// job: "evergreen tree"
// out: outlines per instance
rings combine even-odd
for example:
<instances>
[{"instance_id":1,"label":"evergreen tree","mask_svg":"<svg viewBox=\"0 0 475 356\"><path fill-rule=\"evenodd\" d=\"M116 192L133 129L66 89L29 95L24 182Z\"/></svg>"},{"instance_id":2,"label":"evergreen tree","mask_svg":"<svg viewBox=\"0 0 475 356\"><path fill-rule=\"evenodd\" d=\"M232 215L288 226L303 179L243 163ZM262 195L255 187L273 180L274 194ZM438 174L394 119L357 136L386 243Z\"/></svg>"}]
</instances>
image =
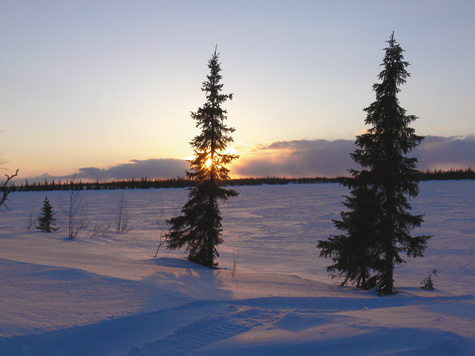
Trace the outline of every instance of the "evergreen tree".
<instances>
[{"instance_id":1,"label":"evergreen tree","mask_svg":"<svg viewBox=\"0 0 475 356\"><path fill-rule=\"evenodd\" d=\"M235 190L222 188L223 183L229 179L229 169L225 166L239 156L226 153L226 149L233 140L230 135L235 129L224 125L227 112L220 106L225 102L232 99L232 94L221 94L222 89L219 58L215 48L214 53L208 63L210 72L201 89L206 93L206 103L195 112L191 112L191 116L196 122L196 126L202 130L190 143L194 151L194 156L190 163L190 170L186 172L187 176L195 182L195 186L190 189L188 202L183 206L181 215L172 218L167 221L170 227L166 237L168 249L177 249L187 244L188 259L208 267L216 267L215 258L219 256L216 246L222 242L220 235L222 231L222 226L218 200L224 201L231 197L239 195Z\"/></svg>"},{"instance_id":2,"label":"evergreen tree","mask_svg":"<svg viewBox=\"0 0 475 356\"><path fill-rule=\"evenodd\" d=\"M341 183L351 189L351 196L345 196L346 200L343 204L350 210L341 214L341 220L335 220L333 221L338 230L343 231L347 231L347 234L332 236L326 241L319 241L318 247L321 249L320 255L324 257L332 257L334 264L327 267L327 271L334 273L338 271L344 276L343 286L350 281L359 288L366 289L370 289L374 287L377 281L373 273L373 269L378 260L376 251L374 247L377 215L372 202L374 195L374 191L363 185L354 183L359 178L354 176L354 179L348 179Z\"/></svg>"},{"instance_id":3,"label":"evergreen tree","mask_svg":"<svg viewBox=\"0 0 475 356\"><path fill-rule=\"evenodd\" d=\"M358 147L351 156L354 161L362 166L362 170L350 170L352 177L343 183L350 188L351 197L346 197L345 205L350 211L341 213L341 220L334 221L336 228L346 233L336 236L332 236L326 241L319 241L320 255L324 257L331 257L335 263L327 268L330 272L339 271L345 278L343 285L349 281L359 287L367 289L377 286L380 294L393 294L395 290L393 275L395 265L405 263L400 254L405 252L408 257L422 257L430 236L410 236L411 230L421 225L424 216L409 214L411 207L408 200L419 195L416 165L418 159L406 157L423 139L408 125L418 118L413 115L406 115L406 111L399 104L397 95L409 74L405 68L410 64L404 61L403 50L391 34L383 62L384 69L379 75L381 83L372 85L376 95L376 100L364 110L368 114L365 123L372 126L366 133L356 137L356 143Z\"/></svg>"},{"instance_id":4,"label":"evergreen tree","mask_svg":"<svg viewBox=\"0 0 475 356\"><path fill-rule=\"evenodd\" d=\"M53 231L55 231L59 228L54 227L56 220L54 217L54 212L50 203L47 197L46 195L40 215L38 217L38 224L36 227L36 229L49 233Z\"/></svg>"}]
</instances>

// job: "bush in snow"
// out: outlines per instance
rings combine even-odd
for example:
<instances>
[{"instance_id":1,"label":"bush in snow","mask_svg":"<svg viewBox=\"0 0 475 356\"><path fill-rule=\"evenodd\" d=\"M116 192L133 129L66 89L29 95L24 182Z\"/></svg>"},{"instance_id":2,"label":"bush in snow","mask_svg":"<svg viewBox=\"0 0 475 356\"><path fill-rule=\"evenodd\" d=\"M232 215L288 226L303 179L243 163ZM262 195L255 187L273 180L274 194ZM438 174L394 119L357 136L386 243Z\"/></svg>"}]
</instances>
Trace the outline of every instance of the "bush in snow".
<instances>
[{"instance_id":1,"label":"bush in snow","mask_svg":"<svg viewBox=\"0 0 475 356\"><path fill-rule=\"evenodd\" d=\"M128 201L124 193L122 193L120 198L117 204L117 213L115 223L115 232L118 234L124 233L130 231L129 225L130 215L128 209Z\"/></svg>"},{"instance_id":2,"label":"bush in snow","mask_svg":"<svg viewBox=\"0 0 475 356\"><path fill-rule=\"evenodd\" d=\"M427 278L426 278L421 282L421 286L420 288L424 290L434 290L434 283L432 279L432 275L437 276L437 269L433 269L432 271Z\"/></svg>"},{"instance_id":3,"label":"bush in snow","mask_svg":"<svg viewBox=\"0 0 475 356\"><path fill-rule=\"evenodd\" d=\"M80 191L78 187L74 185L72 180L69 188L68 195L67 199L63 200L60 205L61 209L63 213L64 219L61 223L61 225L68 235L69 239L73 240L75 238L84 230L88 228L87 210L85 205L80 195Z\"/></svg>"}]
</instances>

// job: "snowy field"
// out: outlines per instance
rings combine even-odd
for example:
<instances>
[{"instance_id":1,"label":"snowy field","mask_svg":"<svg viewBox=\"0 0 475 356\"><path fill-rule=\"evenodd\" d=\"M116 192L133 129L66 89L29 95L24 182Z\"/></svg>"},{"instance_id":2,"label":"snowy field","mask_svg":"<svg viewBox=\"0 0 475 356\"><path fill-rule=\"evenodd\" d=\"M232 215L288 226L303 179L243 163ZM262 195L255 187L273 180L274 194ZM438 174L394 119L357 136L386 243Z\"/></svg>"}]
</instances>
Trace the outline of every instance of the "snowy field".
<instances>
[{"instance_id":1,"label":"snowy field","mask_svg":"<svg viewBox=\"0 0 475 356\"><path fill-rule=\"evenodd\" d=\"M413 201L413 212L425 214L425 224L414 233L432 235L425 258L409 259L394 271L398 295L379 297L374 293L341 286L327 275L325 268L332 261L318 258L317 241L336 233L331 220L339 217L345 189L336 184L236 187L241 194L222 205L224 243L218 247L220 253L218 270L210 270L186 261L186 251L168 251L162 247L154 259L160 232L155 218L162 213L169 217L180 210L187 197L187 191L182 189L103 191L83 191L80 196L88 208L90 228L73 241L68 240L63 230L48 234L28 230L32 216L36 219L46 193L12 193L9 204L11 211L0 213L0 355L342 355L475 355L474 257L475 243L475 181L422 182L420 196ZM127 197L131 231L115 235L113 227L121 194ZM59 221L63 219L59 206L68 192L48 192L48 197ZM418 286L434 267L438 270L434 291L423 291ZM109 234L93 234L93 226L104 228L112 224Z\"/></svg>"}]
</instances>

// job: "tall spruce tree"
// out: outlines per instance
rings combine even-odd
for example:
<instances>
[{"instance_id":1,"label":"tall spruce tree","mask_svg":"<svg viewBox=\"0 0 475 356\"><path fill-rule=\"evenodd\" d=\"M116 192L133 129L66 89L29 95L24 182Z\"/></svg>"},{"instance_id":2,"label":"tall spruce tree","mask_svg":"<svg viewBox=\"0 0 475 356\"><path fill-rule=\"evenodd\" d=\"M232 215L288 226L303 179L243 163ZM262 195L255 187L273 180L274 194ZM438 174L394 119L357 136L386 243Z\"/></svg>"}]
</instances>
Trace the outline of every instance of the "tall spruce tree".
<instances>
[{"instance_id":1,"label":"tall spruce tree","mask_svg":"<svg viewBox=\"0 0 475 356\"><path fill-rule=\"evenodd\" d=\"M406 115L406 110L400 106L397 95L400 91L399 86L405 83L410 74L405 70L409 63L404 61L403 50L394 38L394 32L389 39L383 62L384 70L378 75L381 82L373 85L373 89L376 93L376 100L364 110L367 114L365 123L372 126L365 134L357 136L355 144L359 147L351 155L352 159L362 166L363 170L350 170L352 177L346 180L343 184L350 188L351 196L347 196L344 205L350 210L341 214L341 220L334 221L336 228L344 233L319 242L320 256L332 258L335 263L326 269L330 272L338 271L344 278L343 284L350 282L361 288L368 289L378 286L378 293L387 295L395 293L393 273L395 266L405 262L400 253L404 253L410 257L422 257L430 236L411 236L409 232L423 223L423 215L410 215L411 207L408 200L417 196L419 192L416 167L417 159L406 157L423 139L408 125L418 118L413 115Z\"/></svg>"},{"instance_id":2,"label":"tall spruce tree","mask_svg":"<svg viewBox=\"0 0 475 356\"><path fill-rule=\"evenodd\" d=\"M54 218L54 212L52 207L47 197L47 195L44 200L40 215L38 217L38 224L36 227L36 229L49 233L58 229L54 226L56 221L56 218Z\"/></svg>"},{"instance_id":3,"label":"tall spruce tree","mask_svg":"<svg viewBox=\"0 0 475 356\"><path fill-rule=\"evenodd\" d=\"M182 207L181 214L168 220L169 230L165 236L168 249L177 249L187 244L188 260L209 267L216 267L215 258L219 256L216 246L223 241L221 237L222 227L218 200L224 201L231 197L239 195L235 190L225 189L221 186L229 177L229 169L225 166L239 156L227 153L226 149L233 140L230 135L235 129L224 125L227 112L220 106L228 100L232 100L232 94L221 94L222 89L219 56L216 49L208 63L210 72L201 89L206 93L206 103L195 112L191 112L191 116L196 122L196 126L202 130L190 143L194 151L194 157L190 162L190 170L186 172L187 177L195 181L195 186L190 189L188 202Z\"/></svg>"}]
</instances>

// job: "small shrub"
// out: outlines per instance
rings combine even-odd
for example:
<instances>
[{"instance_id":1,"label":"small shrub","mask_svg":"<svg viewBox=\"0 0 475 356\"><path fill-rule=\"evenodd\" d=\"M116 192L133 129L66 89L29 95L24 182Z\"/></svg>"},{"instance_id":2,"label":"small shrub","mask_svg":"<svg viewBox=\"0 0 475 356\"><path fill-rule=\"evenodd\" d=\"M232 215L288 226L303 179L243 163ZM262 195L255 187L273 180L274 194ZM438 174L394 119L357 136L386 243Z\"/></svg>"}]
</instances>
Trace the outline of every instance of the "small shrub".
<instances>
[{"instance_id":1,"label":"small shrub","mask_svg":"<svg viewBox=\"0 0 475 356\"><path fill-rule=\"evenodd\" d=\"M35 222L37 219L36 215L35 217L36 206L35 208L35 203L33 203L30 213L29 218L28 216L27 226L28 232L32 232L34 228L35 229L36 229Z\"/></svg>"},{"instance_id":2,"label":"small shrub","mask_svg":"<svg viewBox=\"0 0 475 356\"><path fill-rule=\"evenodd\" d=\"M123 192L117 204L117 212L115 224L115 231L117 234L121 234L130 231L129 225L130 215L128 211L128 201Z\"/></svg>"},{"instance_id":3,"label":"small shrub","mask_svg":"<svg viewBox=\"0 0 475 356\"><path fill-rule=\"evenodd\" d=\"M167 218L166 220L163 204L163 202L161 202L161 208L160 213L154 213L155 221L156 224L159 230L159 237L157 249L154 257L156 258L158 255L160 247L164 245L166 242L166 230L168 225L167 222Z\"/></svg>"},{"instance_id":4,"label":"small shrub","mask_svg":"<svg viewBox=\"0 0 475 356\"><path fill-rule=\"evenodd\" d=\"M434 283L432 279L432 275L437 276L437 269L433 269L432 271L427 278L426 278L421 282L421 286L420 288L424 290L434 290Z\"/></svg>"},{"instance_id":5,"label":"small shrub","mask_svg":"<svg viewBox=\"0 0 475 356\"><path fill-rule=\"evenodd\" d=\"M87 217L87 208L80 196L80 190L75 190L74 179L70 183L67 199L63 199L60 203L60 207L64 215L64 219L61 223L61 225L67 233L68 238L71 240L75 239L83 230L87 229L89 223Z\"/></svg>"},{"instance_id":6,"label":"small shrub","mask_svg":"<svg viewBox=\"0 0 475 356\"><path fill-rule=\"evenodd\" d=\"M110 235L109 232L111 225L109 224L98 224L96 223L91 233L91 237L107 237Z\"/></svg>"},{"instance_id":7,"label":"small shrub","mask_svg":"<svg viewBox=\"0 0 475 356\"><path fill-rule=\"evenodd\" d=\"M233 261L231 271L232 278L233 280L235 279L236 271L238 260L238 255L234 253L233 254Z\"/></svg>"}]
</instances>

